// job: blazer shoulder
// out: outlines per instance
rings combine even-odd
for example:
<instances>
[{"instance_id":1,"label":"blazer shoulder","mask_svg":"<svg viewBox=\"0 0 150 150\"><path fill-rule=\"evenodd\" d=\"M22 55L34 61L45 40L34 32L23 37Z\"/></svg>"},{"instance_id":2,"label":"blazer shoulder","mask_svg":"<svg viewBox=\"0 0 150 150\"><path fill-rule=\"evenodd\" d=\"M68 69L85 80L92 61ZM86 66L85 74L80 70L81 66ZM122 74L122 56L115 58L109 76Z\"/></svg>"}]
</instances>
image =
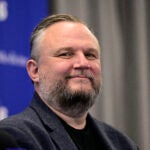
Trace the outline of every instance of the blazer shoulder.
<instances>
[{"instance_id":1,"label":"blazer shoulder","mask_svg":"<svg viewBox=\"0 0 150 150\"><path fill-rule=\"evenodd\" d=\"M22 112L16 115L14 115L0 121L0 131L4 131L10 134L17 142L19 146L23 147L28 149L35 150L37 149L42 150L41 145L45 145L42 142L42 140L46 140L45 141L48 139L48 133L45 132L43 125L38 116L34 110L31 109L33 108L28 107ZM43 137L42 139L40 138Z\"/></svg>"},{"instance_id":2,"label":"blazer shoulder","mask_svg":"<svg viewBox=\"0 0 150 150\"><path fill-rule=\"evenodd\" d=\"M40 126L41 122L38 116L34 110L31 109L33 108L27 107L25 110L18 114L11 116L0 121L0 129L8 129L19 130L19 129L23 131L26 130L27 127L33 126L37 124L39 124ZM39 123L34 123L37 122Z\"/></svg>"}]
</instances>

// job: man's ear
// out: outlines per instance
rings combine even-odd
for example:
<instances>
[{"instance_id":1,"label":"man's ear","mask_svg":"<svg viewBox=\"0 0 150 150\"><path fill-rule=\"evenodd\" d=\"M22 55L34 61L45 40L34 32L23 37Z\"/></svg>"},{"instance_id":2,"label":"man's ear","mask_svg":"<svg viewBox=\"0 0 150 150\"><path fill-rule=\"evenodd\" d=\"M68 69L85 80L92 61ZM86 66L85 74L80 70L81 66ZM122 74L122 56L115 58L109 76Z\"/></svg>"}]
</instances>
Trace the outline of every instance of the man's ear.
<instances>
[{"instance_id":1,"label":"man's ear","mask_svg":"<svg viewBox=\"0 0 150 150\"><path fill-rule=\"evenodd\" d=\"M33 82L38 82L39 80L38 67L38 65L36 61L32 59L29 59L26 64L26 67L28 74Z\"/></svg>"}]
</instances>

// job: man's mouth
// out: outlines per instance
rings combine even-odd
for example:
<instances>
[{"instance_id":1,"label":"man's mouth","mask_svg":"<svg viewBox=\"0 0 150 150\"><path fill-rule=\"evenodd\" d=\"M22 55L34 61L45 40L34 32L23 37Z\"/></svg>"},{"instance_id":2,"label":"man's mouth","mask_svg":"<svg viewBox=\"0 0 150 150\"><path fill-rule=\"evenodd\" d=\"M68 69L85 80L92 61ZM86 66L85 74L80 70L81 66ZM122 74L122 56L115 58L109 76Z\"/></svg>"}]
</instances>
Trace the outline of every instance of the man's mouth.
<instances>
[{"instance_id":1,"label":"man's mouth","mask_svg":"<svg viewBox=\"0 0 150 150\"><path fill-rule=\"evenodd\" d=\"M72 78L81 79L87 79L91 81L93 81L93 77L89 75L84 75L80 74L78 75L72 75L65 77L68 79L74 79Z\"/></svg>"}]
</instances>

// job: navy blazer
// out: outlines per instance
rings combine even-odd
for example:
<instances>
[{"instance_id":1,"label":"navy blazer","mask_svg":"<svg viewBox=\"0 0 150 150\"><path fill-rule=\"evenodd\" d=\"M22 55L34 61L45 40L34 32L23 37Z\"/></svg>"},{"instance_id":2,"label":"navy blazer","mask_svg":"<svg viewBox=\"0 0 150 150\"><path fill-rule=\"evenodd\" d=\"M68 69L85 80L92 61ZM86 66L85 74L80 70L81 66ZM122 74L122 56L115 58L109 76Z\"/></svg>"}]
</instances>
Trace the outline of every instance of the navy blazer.
<instances>
[{"instance_id":1,"label":"navy blazer","mask_svg":"<svg viewBox=\"0 0 150 150\"><path fill-rule=\"evenodd\" d=\"M0 129L2 129L8 131L16 140L20 147L25 148L28 150L77 150L76 146L67 132L62 124L62 123L58 117L45 105L36 93L35 93L33 97L33 99L29 107L28 107L22 112L21 113L5 119L0 122ZM136 150L138 149L136 145L125 135L121 133L117 130L106 124L95 119L89 114L88 113L88 118L92 124L98 135L100 142L104 144L105 150Z\"/></svg>"}]
</instances>

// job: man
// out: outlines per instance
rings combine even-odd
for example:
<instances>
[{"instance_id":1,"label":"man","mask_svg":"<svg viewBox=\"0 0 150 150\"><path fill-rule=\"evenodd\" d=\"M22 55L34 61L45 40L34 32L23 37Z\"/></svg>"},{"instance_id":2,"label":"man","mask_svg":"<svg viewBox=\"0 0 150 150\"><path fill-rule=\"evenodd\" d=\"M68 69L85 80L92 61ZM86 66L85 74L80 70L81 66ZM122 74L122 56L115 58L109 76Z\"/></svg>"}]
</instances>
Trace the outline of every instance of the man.
<instances>
[{"instance_id":1,"label":"man","mask_svg":"<svg viewBox=\"0 0 150 150\"><path fill-rule=\"evenodd\" d=\"M70 15L58 14L56 15L48 16L36 27L31 36L31 57L27 63L27 71L34 85L35 91L32 102L31 102L30 106L21 113L12 117L7 118L0 123L0 127L14 136L20 146L29 150L104 150L138 150L137 146L127 137L118 131L107 125L94 119L88 112L89 108L94 104L95 100L99 93L101 85L101 75L100 52L100 46L98 40L87 26L87 25L75 17Z\"/></svg>"}]
</instances>

